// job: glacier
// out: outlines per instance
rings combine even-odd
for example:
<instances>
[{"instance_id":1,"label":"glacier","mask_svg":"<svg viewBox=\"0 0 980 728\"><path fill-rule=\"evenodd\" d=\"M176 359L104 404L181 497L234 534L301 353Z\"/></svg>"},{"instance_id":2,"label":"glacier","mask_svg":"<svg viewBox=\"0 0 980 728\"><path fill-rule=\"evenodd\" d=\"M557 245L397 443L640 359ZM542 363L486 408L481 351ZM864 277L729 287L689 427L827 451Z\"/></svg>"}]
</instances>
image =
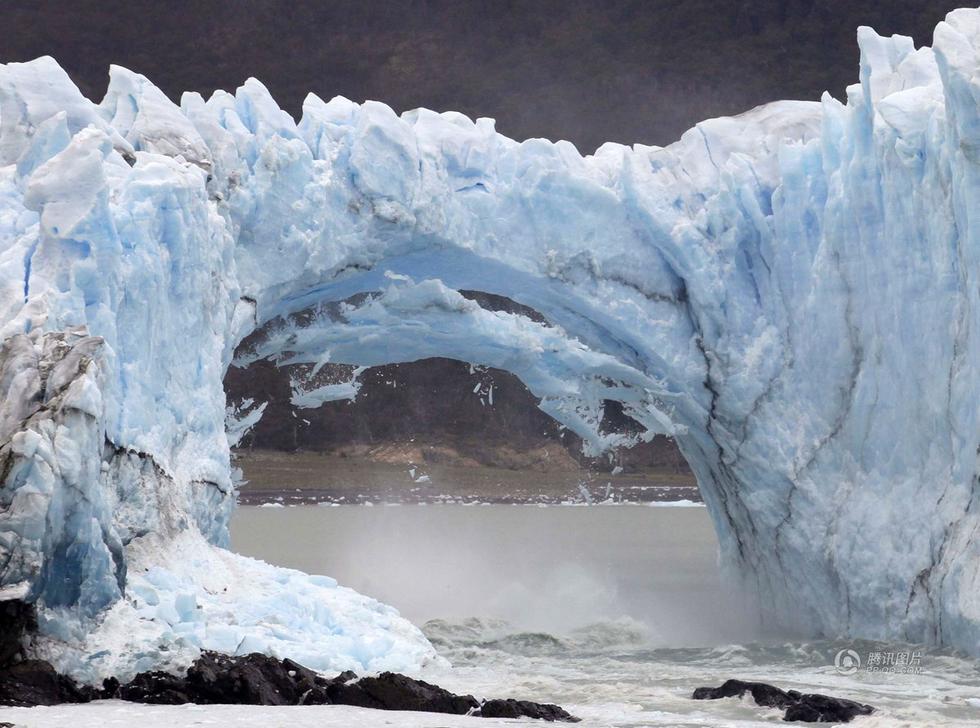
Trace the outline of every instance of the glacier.
<instances>
[{"instance_id":1,"label":"glacier","mask_svg":"<svg viewBox=\"0 0 980 728\"><path fill-rule=\"evenodd\" d=\"M329 580L270 566L226 551L235 487L229 446L251 415L229 416L221 383L228 367L271 356L279 363L378 365L442 355L518 375L550 414L598 452L623 441L600 430L604 401L614 400L648 431L673 436L694 471L718 535L725 571L762 599L769 620L826 636L901 639L980 653L980 551L978 499L980 360L980 10L963 8L938 24L931 49L859 28L860 82L847 89L847 100L780 101L734 117L703 121L667 148L608 144L583 157L570 142L514 141L495 132L494 121L420 109L397 115L383 103L307 97L298 124L254 78L232 93L184 94L178 107L142 75L113 66L105 99L91 103L52 58L0 65L0 598L31 601L40 615L33 650L82 680L189 662L200 648L289 656L316 669L411 670L438 658L421 633L391 609ZM357 390L354 382L296 393L304 407ZM467 290L505 297L521 305L513 313L482 305Z\"/></svg>"}]
</instances>

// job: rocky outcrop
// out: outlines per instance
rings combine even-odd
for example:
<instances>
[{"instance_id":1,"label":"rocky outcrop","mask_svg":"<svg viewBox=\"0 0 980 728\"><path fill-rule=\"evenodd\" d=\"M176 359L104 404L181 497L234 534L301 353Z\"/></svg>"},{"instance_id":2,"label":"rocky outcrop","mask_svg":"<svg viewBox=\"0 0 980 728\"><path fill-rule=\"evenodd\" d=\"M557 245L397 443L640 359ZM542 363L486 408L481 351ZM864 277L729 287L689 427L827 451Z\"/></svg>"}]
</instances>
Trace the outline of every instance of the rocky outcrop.
<instances>
[{"instance_id":1,"label":"rocky outcrop","mask_svg":"<svg viewBox=\"0 0 980 728\"><path fill-rule=\"evenodd\" d=\"M741 681L731 678L717 688L705 687L697 688L692 695L694 700L711 700L732 697L742 697L748 692L758 705L785 710L784 720L790 722L814 722L845 723L860 715L869 715L875 710L872 706L845 699L818 694L805 694L792 690L786 691L766 683Z\"/></svg>"},{"instance_id":2,"label":"rocky outcrop","mask_svg":"<svg viewBox=\"0 0 980 728\"><path fill-rule=\"evenodd\" d=\"M157 704L239 704L272 705L325 704L330 702L325 692L330 682L312 671L288 659L282 660L258 654L235 657L206 652L190 666L184 677L157 671L140 673L128 683L119 686L107 685L106 690L114 697L128 701Z\"/></svg>"},{"instance_id":3,"label":"rocky outcrop","mask_svg":"<svg viewBox=\"0 0 980 728\"><path fill-rule=\"evenodd\" d=\"M577 722L578 720L570 715L557 705L536 703L511 699L492 699L484 702L481 707L480 716L490 718L514 718L527 717L549 721Z\"/></svg>"},{"instance_id":4,"label":"rocky outcrop","mask_svg":"<svg viewBox=\"0 0 980 728\"><path fill-rule=\"evenodd\" d=\"M391 710L421 711L463 715L478 713L481 703L471 695L457 695L437 686L399 674L387 672L375 677L356 678L353 674L344 674L335 679L327 688L329 702L368 708Z\"/></svg>"},{"instance_id":5,"label":"rocky outcrop","mask_svg":"<svg viewBox=\"0 0 980 728\"><path fill-rule=\"evenodd\" d=\"M24 641L29 634L35 631L37 626L34 606L20 599L10 599L5 601L0 601L0 668L10 665L23 655Z\"/></svg>"},{"instance_id":6,"label":"rocky outcrop","mask_svg":"<svg viewBox=\"0 0 980 728\"><path fill-rule=\"evenodd\" d=\"M50 664L41 660L25 660L0 670L0 705L22 707L30 707L40 705L55 705L63 703L76 703L87 702L102 696L99 691L78 685L69 677L58 674Z\"/></svg>"},{"instance_id":7,"label":"rocky outcrop","mask_svg":"<svg viewBox=\"0 0 980 728\"><path fill-rule=\"evenodd\" d=\"M125 685L106 685L107 696L138 702L170 704L193 703L203 704L324 705L333 704L385 710L418 711L491 717L530 717L553 721L575 721L573 717L558 706L525 701L499 700L479 701L471 695L457 695L435 685L392 672L384 672L377 676L359 678L349 671L328 679L288 659L282 660L256 653L236 658L206 651L182 677L160 672L141 673Z\"/></svg>"},{"instance_id":8,"label":"rocky outcrop","mask_svg":"<svg viewBox=\"0 0 980 728\"><path fill-rule=\"evenodd\" d=\"M435 685L392 672L361 678L349 671L328 679L289 659L282 660L257 653L241 656L230 656L205 651L182 676L159 671L142 672L123 685L116 679L106 679L101 690L78 685L71 678L58 674L49 663L37 660L27 660L0 670L0 705L24 707L86 702L96 699L115 699L152 704L236 704L277 706L300 705L345 705L384 710L417 711L488 717L528 717L551 721L577 722L575 718L558 706L510 699L480 701L471 695L457 695Z\"/></svg>"}]
</instances>

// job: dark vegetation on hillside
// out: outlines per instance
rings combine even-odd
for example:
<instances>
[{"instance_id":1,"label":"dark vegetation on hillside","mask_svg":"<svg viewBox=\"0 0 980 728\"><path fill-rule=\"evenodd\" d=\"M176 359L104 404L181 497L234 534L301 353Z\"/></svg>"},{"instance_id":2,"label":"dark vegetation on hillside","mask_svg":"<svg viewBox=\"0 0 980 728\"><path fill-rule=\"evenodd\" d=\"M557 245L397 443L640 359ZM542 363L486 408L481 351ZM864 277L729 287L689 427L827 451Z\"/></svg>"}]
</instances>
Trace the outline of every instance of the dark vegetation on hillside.
<instances>
[{"instance_id":1,"label":"dark vegetation on hillside","mask_svg":"<svg viewBox=\"0 0 980 728\"><path fill-rule=\"evenodd\" d=\"M229 401L236 402L249 397L268 404L260 422L242 441L241 446L289 451L304 450L379 461L435 465L499 467L530 471L569 471L585 468L607 472L617 465L629 474L649 469L671 472L687 472L687 465L673 443L662 437L618 451L610 457L590 458L582 454L582 440L537 408L537 400L515 376L497 369L473 368L460 361L439 358L372 368L359 375L360 389L356 401L341 400L327 403L316 409L294 409L290 403L290 377L302 380L311 367L299 364L278 369L272 362L260 361L245 369L231 367L224 382ZM640 429L636 422L625 416L617 402L609 402L602 426L608 432L636 433ZM350 366L327 364L321 371L317 384L350 380Z\"/></svg>"},{"instance_id":2,"label":"dark vegetation on hillside","mask_svg":"<svg viewBox=\"0 0 980 728\"><path fill-rule=\"evenodd\" d=\"M285 109L297 115L309 90L326 99L341 93L355 100L380 99L401 110L422 106L497 118L499 131L516 138L569 139L587 153L604 141L667 144L700 119L734 114L776 98L817 99L825 89L842 98L845 86L857 80L856 26L869 24L883 34L902 33L928 45L935 24L960 3L950 0L330 0L269 0L138 2L115 0L8 0L1 5L4 31L0 36L0 62L27 60L43 54L54 55L88 96L101 99L111 62L147 75L175 100L182 91L234 90L250 74L262 80Z\"/></svg>"}]
</instances>

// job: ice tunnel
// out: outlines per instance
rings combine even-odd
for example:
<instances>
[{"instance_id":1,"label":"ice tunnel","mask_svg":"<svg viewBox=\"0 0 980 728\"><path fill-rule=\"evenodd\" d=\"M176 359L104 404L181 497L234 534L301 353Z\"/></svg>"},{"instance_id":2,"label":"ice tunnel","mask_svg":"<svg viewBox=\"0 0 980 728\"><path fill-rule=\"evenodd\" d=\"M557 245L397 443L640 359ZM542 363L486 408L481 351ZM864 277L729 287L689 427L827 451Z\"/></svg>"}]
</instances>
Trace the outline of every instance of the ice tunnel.
<instances>
[{"instance_id":1,"label":"ice tunnel","mask_svg":"<svg viewBox=\"0 0 980 728\"><path fill-rule=\"evenodd\" d=\"M280 110L261 83L251 79L234 93L184 94L178 107L141 75L114 66L103 102L86 101L53 59L0 66L0 463L0 598L36 603L40 626L33 650L85 680L188 660L200 649L273 652L321 669L408 669L437 657L420 633L392 610L327 579L271 567L224 551L234 498L222 380L240 342L260 329L249 355L317 365L328 361L373 365L443 356L511 371L542 401L542 408L600 450L613 444L599 429L602 401L614 400L650 433L672 434L693 469L715 525L726 568L770 605L768 617L821 635L904 639L980 652L980 543L977 539L980 221L980 10L959 10L938 25L932 49L860 29L860 83L849 87L847 101L775 102L737 117L703 121L668 148L607 144L584 158L570 143L503 138L490 120L419 110L398 115L381 103L307 97L299 124ZM541 316L488 309L461 294L465 290L504 296Z\"/></svg>"}]
</instances>

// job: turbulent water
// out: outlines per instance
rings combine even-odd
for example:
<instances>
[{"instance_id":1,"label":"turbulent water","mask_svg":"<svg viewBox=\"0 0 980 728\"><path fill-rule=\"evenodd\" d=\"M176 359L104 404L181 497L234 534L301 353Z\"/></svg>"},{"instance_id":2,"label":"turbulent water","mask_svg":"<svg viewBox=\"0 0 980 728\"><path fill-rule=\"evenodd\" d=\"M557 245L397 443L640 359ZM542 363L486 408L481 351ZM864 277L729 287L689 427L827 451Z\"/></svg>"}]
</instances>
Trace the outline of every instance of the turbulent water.
<instances>
[{"instance_id":1,"label":"turbulent water","mask_svg":"<svg viewBox=\"0 0 980 728\"><path fill-rule=\"evenodd\" d=\"M752 726L779 722L782 713L734 699L695 703L689 695L696 686L718 684L730 677L762 680L802 691L823 692L874 704L880 711L855 725L975 725L980 719L980 663L949 652L896 643L804 641L790 634L765 634L755 626L750 605L726 592L716 566L716 544L705 509L651 507L406 506L240 508L231 528L237 549L283 565L334 574L345 584L397 606L422 629L452 667L428 667L422 676L452 690L480 695L506 695L559 702L593 726ZM851 648L861 660L861 669L845 675L834 665L837 653ZM918 673L868 672L868 664L905 661Z\"/></svg>"},{"instance_id":2,"label":"turbulent water","mask_svg":"<svg viewBox=\"0 0 980 728\"><path fill-rule=\"evenodd\" d=\"M489 695L503 693L548 698L568 707L592 726L745 726L770 724L781 719L781 711L757 707L750 701L728 700L700 702L689 699L694 686L716 685L733 676L766 681L802 691L828 693L870 703L879 708L879 715L857 721L857 725L897 726L977 725L980 720L980 674L975 663L949 654L930 652L922 658L925 672L920 675L871 675L862 671L850 676L840 675L834 666L834 656L844 645L828 642L793 642L734 644L695 648L651 647L645 643L643 632L630 623L598 623L562 636L509 631L506 626L475 621L460 623L428 623L425 631L455 667L429 677L452 689ZM917 649L911 646L865 642L848 644L861 654Z\"/></svg>"}]
</instances>

